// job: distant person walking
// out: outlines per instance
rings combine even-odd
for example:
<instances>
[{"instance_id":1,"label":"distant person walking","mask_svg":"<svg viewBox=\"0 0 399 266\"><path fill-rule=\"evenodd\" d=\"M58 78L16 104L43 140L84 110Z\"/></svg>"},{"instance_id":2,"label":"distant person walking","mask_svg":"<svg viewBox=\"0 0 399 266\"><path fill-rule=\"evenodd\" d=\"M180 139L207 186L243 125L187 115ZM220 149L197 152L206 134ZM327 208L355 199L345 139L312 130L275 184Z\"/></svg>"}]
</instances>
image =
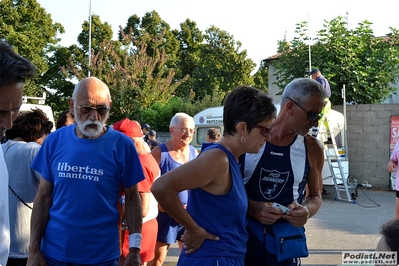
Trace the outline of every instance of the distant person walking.
<instances>
[{"instance_id":1,"label":"distant person walking","mask_svg":"<svg viewBox=\"0 0 399 266\"><path fill-rule=\"evenodd\" d=\"M149 137L148 135L151 128L149 124L143 124L142 127L142 129L144 136L143 138L146 143L148 143Z\"/></svg>"},{"instance_id":2,"label":"distant person walking","mask_svg":"<svg viewBox=\"0 0 399 266\"><path fill-rule=\"evenodd\" d=\"M159 145L160 142L156 139L157 134L155 130L150 130L148 134L148 140L149 138L148 142L147 142L151 150L155 148L155 147Z\"/></svg>"},{"instance_id":3,"label":"distant person walking","mask_svg":"<svg viewBox=\"0 0 399 266\"><path fill-rule=\"evenodd\" d=\"M323 76L322 75L320 70L316 68L313 68L309 74L311 77L313 79L320 83L324 89L327 97L325 99L325 105L322 111L323 115L327 114L331 108L331 103L329 99L331 96L331 90L330 85L327 79ZM320 125L324 123L325 127L328 128L328 122L326 118L325 119L325 115L319 122L317 127L312 127L311 131L311 135L317 138L317 136L319 132ZM326 191L326 190L323 186L323 190L322 194L325 195L329 195L330 193Z\"/></svg>"},{"instance_id":4,"label":"distant person walking","mask_svg":"<svg viewBox=\"0 0 399 266\"><path fill-rule=\"evenodd\" d=\"M316 68L314 70L313 68L309 74L310 76L311 74L311 78L315 80L321 84L325 90L328 98L332 97L331 96L331 92L330 85L327 79L323 76L322 75L320 70Z\"/></svg>"}]
</instances>

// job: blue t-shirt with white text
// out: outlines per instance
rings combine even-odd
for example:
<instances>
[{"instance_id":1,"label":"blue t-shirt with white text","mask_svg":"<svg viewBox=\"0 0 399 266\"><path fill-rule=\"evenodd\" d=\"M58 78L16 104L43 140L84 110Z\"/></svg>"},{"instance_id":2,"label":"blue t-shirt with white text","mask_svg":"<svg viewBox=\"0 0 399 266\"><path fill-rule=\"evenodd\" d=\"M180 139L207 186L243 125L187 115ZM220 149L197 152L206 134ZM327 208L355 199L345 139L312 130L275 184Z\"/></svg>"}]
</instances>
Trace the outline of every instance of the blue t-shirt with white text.
<instances>
[{"instance_id":1,"label":"blue t-shirt with white text","mask_svg":"<svg viewBox=\"0 0 399 266\"><path fill-rule=\"evenodd\" d=\"M120 215L117 206L122 187L128 188L143 180L144 176L137 152L133 141L123 134L108 127L106 132L97 139L88 139L78 138L74 133L76 125L72 126L64 127L50 134L44 142L31 167L42 175L45 180L53 184L52 205L49 211L49 219L43 236L41 248L43 253L50 257L59 261L82 264L95 264L113 260L119 257L119 237L118 224Z\"/></svg>"}]
</instances>

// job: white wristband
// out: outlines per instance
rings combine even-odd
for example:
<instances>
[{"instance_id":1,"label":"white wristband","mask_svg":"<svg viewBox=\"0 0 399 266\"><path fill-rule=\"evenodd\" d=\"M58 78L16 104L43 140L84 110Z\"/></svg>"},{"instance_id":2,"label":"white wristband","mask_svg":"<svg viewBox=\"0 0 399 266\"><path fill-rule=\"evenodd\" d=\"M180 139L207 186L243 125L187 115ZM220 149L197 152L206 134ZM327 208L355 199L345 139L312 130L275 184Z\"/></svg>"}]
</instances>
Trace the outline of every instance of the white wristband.
<instances>
[{"instance_id":1,"label":"white wristband","mask_svg":"<svg viewBox=\"0 0 399 266\"><path fill-rule=\"evenodd\" d=\"M140 249L140 247L142 239L142 234L140 233L134 233L129 235L129 248L136 248Z\"/></svg>"},{"instance_id":2,"label":"white wristband","mask_svg":"<svg viewBox=\"0 0 399 266\"><path fill-rule=\"evenodd\" d=\"M303 205L302 205L306 210L308 213L307 219L308 218L310 218L310 213L307 207Z\"/></svg>"}]
</instances>

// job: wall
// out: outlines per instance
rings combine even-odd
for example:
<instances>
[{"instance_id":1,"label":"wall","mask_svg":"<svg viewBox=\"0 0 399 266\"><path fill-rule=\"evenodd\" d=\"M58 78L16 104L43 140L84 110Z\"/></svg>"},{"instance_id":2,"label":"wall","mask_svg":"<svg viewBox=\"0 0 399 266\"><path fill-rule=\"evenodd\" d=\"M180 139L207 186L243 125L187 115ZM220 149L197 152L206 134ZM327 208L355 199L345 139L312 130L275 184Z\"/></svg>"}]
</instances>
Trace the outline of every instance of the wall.
<instances>
[{"instance_id":1,"label":"wall","mask_svg":"<svg viewBox=\"0 0 399 266\"><path fill-rule=\"evenodd\" d=\"M156 139L160 142L165 142L169 140L170 140L170 133L168 132L157 132L157 136Z\"/></svg>"},{"instance_id":2,"label":"wall","mask_svg":"<svg viewBox=\"0 0 399 266\"><path fill-rule=\"evenodd\" d=\"M399 104L362 104L360 105L347 105L346 109L347 125L348 146L349 168L349 173L357 178L360 183L367 181L376 188L389 189L389 178L390 174L387 170L387 165L389 160L390 122L391 115L399 115ZM343 112L343 105L331 107L336 111Z\"/></svg>"}]
</instances>

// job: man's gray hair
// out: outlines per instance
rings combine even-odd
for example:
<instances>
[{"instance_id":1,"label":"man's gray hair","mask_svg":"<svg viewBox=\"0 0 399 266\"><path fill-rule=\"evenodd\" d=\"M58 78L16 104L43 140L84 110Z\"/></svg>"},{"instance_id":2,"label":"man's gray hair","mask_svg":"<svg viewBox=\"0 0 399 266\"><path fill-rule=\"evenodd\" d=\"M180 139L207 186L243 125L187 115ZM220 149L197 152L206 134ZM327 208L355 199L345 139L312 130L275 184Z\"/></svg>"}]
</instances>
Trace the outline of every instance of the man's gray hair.
<instances>
[{"instance_id":1,"label":"man's gray hair","mask_svg":"<svg viewBox=\"0 0 399 266\"><path fill-rule=\"evenodd\" d=\"M281 105L285 105L288 100L287 97L293 99L299 103L299 104L303 104L307 102L310 97L314 95L319 95L321 99L327 98L327 94L326 94L325 90L320 83L312 79L308 78L299 78L293 80L286 86L282 95Z\"/></svg>"},{"instance_id":2,"label":"man's gray hair","mask_svg":"<svg viewBox=\"0 0 399 266\"><path fill-rule=\"evenodd\" d=\"M172 118L170 122L170 128L173 127L177 127L180 121L185 120L192 120L194 124L194 118L189 115L185 113L179 112L181 113L176 113Z\"/></svg>"}]
</instances>

